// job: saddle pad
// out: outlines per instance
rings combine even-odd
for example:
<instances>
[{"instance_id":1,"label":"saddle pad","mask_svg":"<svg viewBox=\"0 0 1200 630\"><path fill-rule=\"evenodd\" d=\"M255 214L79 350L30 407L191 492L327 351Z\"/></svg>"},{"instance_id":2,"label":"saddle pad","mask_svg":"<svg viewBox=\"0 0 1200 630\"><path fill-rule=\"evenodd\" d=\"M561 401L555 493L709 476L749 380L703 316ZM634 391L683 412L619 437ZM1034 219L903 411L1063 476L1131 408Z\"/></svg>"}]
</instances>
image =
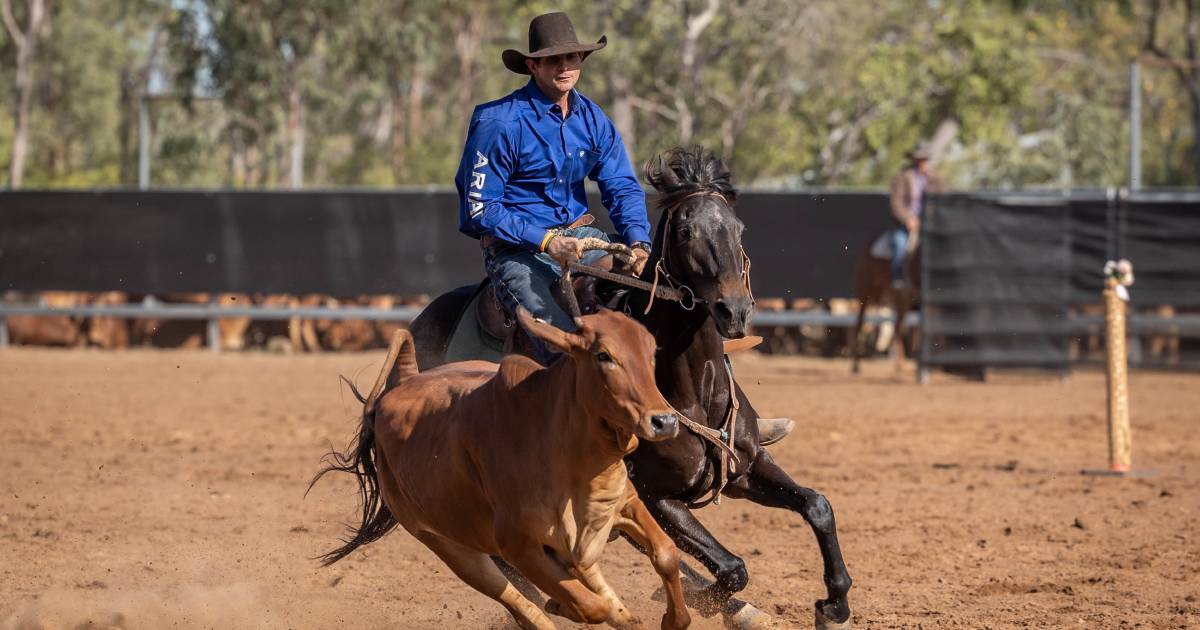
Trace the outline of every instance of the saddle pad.
<instances>
[{"instance_id":1,"label":"saddle pad","mask_svg":"<svg viewBox=\"0 0 1200 630\"><path fill-rule=\"evenodd\" d=\"M875 239L869 249L869 255L875 258L887 260L891 260L894 254L894 248L888 232L884 232Z\"/></svg>"},{"instance_id":2,"label":"saddle pad","mask_svg":"<svg viewBox=\"0 0 1200 630\"><path fill-rule=\"evenodd\" d=\"M459 316L459 320L448 343L445 359L446 363L468 360L483 360L499 363L504 355L504 342L494 338L482 330L475 315L478 302L486 297L486 281L474 294Z\"/></svg>"}]
</instances>

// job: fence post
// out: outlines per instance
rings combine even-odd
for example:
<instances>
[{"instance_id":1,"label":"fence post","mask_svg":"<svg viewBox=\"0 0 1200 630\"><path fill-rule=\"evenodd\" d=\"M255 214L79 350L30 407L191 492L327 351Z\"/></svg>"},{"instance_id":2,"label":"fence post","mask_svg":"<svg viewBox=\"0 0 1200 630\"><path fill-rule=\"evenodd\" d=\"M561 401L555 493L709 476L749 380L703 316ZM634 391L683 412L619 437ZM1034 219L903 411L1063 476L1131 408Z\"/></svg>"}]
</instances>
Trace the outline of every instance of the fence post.
<instances>
[{"instance_id":1,"label":"fence post","mask_svg":"<svg viewBox=\"0 0 1200 630\"><path fill-rule=\"evenodd\" d=\"M1136 60L1130 64L1129 74L1130 124L1129 151L1129 180L1128 185L1131 191L1137 191L1141 189L1142 170L1141 161L1141 90L1140 65Z\"/></svg>"},{"instance_id":2,"label":"fence post","mask_svg":"<svg viewBox=\"0 0 1200 630\"><path fill-rule=\"evenodd\" d=\"M9 346L9 332L6 317L0 316L0 349Z\"/></svg>"},{"instance_id":3,"label":"fence post","mask_svg":"<svg viewBox=\"0 0 1200 630\"><path fill-rule=\"evenodd\" d=\"M210 316L206 321L206 329L208 346L211 351L217 353L221 352L221 339L218 314L214 312ZM209 304L210 308L214 310L219 307L219 299L215 293L214 295L210 297Z\"/></svg>"},{"instance_id":4,"label":"fence post","mask_svg":"<svg viewBox=\"0 0 1200 630\"><path fill-rule=\"evenodd\" d=\"M1130 429L1126 342L1126 306L1127 294L1124 289L1126 283L1111 273L1106 273L1104 294L1107 361L1107 417L1110 471L1118 473L1128 473L1131 469L1131 433Z\"/></svg>"}]
</instances>

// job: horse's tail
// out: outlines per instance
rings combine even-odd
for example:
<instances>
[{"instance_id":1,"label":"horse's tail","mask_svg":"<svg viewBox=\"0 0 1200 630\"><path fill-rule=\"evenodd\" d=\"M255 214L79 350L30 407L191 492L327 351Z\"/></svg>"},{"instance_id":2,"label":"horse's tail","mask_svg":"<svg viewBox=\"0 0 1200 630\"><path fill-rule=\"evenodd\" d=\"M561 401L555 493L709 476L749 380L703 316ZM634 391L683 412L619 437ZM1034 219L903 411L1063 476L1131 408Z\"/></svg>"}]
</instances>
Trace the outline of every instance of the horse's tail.
<instances>
[{"instance_id":1,"label":"horse's tail","mask_svg":"<svg viewBox=\"0 0 1200 630\"><path fill-rule=\"evenodd\" d=\"M407 378L418 373L412 335L406 330L397 330L393 336L385 362L374 386L365 398L351 380L342 377L358 400L364 404L361 422L354 440L344 454L333 450L322 459L327 465L310 481L309 490L324 474L334 471L349 473L354 476L359 488L361 521L357 527L350 527L350 536L343 539L343 545L319 557L322 566L327 566L347 556L360 546L376 541L395 528L398 523L382 499L376 463L375 442L375 427L376 405L381 396Z\"/></svg>"}]
</instances>

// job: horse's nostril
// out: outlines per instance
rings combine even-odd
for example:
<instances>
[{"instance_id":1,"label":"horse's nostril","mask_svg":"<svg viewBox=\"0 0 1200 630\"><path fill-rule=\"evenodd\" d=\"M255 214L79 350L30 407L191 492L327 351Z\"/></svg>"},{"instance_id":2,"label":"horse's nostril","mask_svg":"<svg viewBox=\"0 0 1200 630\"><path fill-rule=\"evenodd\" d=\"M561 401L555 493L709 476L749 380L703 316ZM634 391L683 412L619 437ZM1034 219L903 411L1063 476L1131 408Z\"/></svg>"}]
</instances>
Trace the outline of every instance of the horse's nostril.
<instances>
[{"instance_id":1,"label":"horse's nostril","mask_svg":"<svg viewBox=\"0 0 1200 630\"><path fill-rule=\"evenodd\" d=\"M719 315L724 318L729 319L733 319L733 312L730 306L723 300L719 300L716 304L716 309Z\"/></svg>"}]
</instances>

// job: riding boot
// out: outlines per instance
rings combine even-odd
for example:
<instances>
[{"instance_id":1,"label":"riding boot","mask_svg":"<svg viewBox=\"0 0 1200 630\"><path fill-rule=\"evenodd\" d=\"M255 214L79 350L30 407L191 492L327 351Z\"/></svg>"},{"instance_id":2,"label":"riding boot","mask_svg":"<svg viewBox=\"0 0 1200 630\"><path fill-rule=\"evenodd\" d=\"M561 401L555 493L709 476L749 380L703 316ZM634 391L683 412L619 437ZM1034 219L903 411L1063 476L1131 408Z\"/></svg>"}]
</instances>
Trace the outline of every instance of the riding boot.
<instances>
[{"instance_id":1,"label":"riding boot","mask_svg":"<svg viewBox=\"0 0 1200 630\"><path fill-rule=\"evenodd\" d=\"M795 427L794 421L788 418L758 418L756 422L759 432L760 446L767 446L775 443L786 437ZM724 349L726 353L726 364L730 365L728 355L734 353L751 349L762 343L762 337L756 336L748 336L740 339L723 341Z\"/></svg>"},{"instance_id":2,"label":"riding boot","mask_svg":"<svg viewBox=\"0 0 1200 630\"><path fill-rule=\"evenodd\" d=\"M789 418L758 418L757 423L760 437L759 444L762 446L767 446L775 443L788 436L795 427L795 422Z\"/></svg>"}]
</instances>

